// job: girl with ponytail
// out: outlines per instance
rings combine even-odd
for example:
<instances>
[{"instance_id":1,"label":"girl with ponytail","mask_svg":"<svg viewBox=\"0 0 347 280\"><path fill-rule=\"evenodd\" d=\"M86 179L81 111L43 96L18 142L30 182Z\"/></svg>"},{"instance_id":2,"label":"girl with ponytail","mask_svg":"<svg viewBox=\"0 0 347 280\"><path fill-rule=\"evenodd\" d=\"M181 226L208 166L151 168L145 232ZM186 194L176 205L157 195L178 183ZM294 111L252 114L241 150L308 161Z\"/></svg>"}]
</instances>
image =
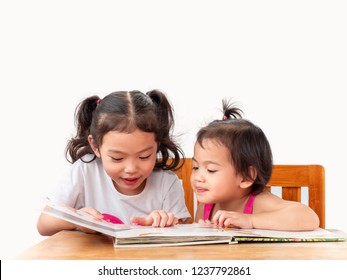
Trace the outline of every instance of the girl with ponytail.
<instances>
[{"instance_id":1,"label":"girl with ponytail","mask_svg":"<svg viewBox=\"0 0 347 280\"><path fill-rule=\"evenodd\" d=\"M72 163L66 176L48 198L55 203L62 204L87 213L100 220L115 216L127 224L133 223L143 225L151 225L157 227L171 226L180 221L184 222L189 219L190 215L184 203L184 193L181 183L173 171L180 167L180 160L184 158L184 152L174 140L172 133L174 123L173 114L173 109L165 94L158 90L153 90L145 93L135 90L113 92L102 99L96 95L87 98L80 103L75 111L76 135L69 140L66 149L66 159ZM51 235L61 230L76 229L91 232L86 229L45 214L40 215L37 226L41 235Z\"/></svg>"}]
</instances>

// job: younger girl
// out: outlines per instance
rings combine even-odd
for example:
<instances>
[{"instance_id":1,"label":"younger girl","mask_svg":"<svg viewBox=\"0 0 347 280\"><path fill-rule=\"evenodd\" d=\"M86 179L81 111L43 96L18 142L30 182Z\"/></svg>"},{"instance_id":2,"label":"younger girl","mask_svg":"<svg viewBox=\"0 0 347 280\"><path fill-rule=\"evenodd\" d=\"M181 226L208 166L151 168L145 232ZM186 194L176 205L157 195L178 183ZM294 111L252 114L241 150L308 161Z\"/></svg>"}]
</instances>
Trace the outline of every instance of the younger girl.
<instances>
[{"instance_id":1,"label":"younger girl","mask_svg":"<svg viewBox=\"0 0 347 280\"><path fill-rule=\"evenodd\" d=\"M76 109L77 134L68 143L66 150L67 160L73 163L66 176L49 198L54 202L84 211L100 220L104 218L103 213L114 215L127 224L131 223L164 227L173 225L180 220L184 221L191 217L184 203L184 193L181 183L172 170L178 168L180 159L184 157L183 152L170 136L174 124L172 107L164 94L156 89L145 94L138 91L122 91L111 93L102 100L97 96L92 96L82 101ZM51 235L61 230L68 229L78 229L76 225L70 223L45 214L41 214L37 225L38 231L43 235ZM84 228L78 228L84 231L91 231Z\"/></svg>"},{"instance_id":2,"label":"younger girl","mask_svg":"<svg viewBox=\"0 0 347 280\"><path fill-rule=\"evenodd\" d=\"M196 222L209 223L223 227L250 228L291 231L312 230L319 226L319 219L315 212L306 205L296 202L284 200L264 189L272 174L272 152L268 141L263 131L248 120L242 119L241 115L242 111L223 100L223 109L224 113L223 120L216 120L199 130L194 148L193 167L191 182L199 203L196 215Z\"/></svg>"}]
</instances>

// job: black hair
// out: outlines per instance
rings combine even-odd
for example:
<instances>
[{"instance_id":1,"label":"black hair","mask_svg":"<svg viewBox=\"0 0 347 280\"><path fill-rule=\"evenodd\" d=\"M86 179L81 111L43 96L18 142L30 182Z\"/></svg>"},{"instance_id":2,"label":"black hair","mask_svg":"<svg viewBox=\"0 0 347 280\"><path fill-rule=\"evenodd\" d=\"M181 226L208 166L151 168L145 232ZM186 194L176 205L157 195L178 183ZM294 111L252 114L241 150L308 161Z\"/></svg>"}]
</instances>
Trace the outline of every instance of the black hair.
<instances>
[{"instance_id":1,"label":"black hair","mask_svg":"<svg viewBox=\"0 0 347 280\"><path fill-rule=\"evenodd\" d=\"M116 131L126 133L131 133L137 129L146 132L155 133L155 140L158 144L157 158L155 168L170 170L178 169L184 162L179 160L184 158L184 152L177 143L173 140L172 131L174 124L173 113L173 109L169 101L164 93L158 90L154 90L150 91L145 94L136 90L132 91L121 91L113 92L109 94L101 100L97 95L91 96L85 99L76 107L75 114L76 135L69 140L65 150L66 157L69 162L73 163L87 154L95 154L88 143L88 136L91 134L97 146L102 146L103 136L110 131ZM93 160L97 157L94 155Z\"/></svg>"},{"instance_id":2,"label":"black hair","mask_svg":"<svg viewBox=\"0 0 347 280\"><path fill-rule=\"evenodd\" d=\"M263 131L257 126L250 121L242 118L242 111L229 101L223 99L223 120L215 120L199 130L197 134L197 141L203 149L204 140L212 140L225 146L230 151L230 160L238 174L241 174L247 178L253 180L251 176L249 167L253 167L256 171L257 175L252 186L252 191L259 192L263 190L270 179L272 172L273 161L271 148L267 138Z\"/></svg>"}]
</instances>

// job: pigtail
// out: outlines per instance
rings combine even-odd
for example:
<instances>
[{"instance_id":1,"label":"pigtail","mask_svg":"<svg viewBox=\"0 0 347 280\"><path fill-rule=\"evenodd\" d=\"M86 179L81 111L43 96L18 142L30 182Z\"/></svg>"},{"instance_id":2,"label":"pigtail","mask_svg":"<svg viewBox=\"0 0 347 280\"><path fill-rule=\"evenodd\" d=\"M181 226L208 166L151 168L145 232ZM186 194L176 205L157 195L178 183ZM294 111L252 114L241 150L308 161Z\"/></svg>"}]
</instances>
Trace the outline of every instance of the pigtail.
<instances>
[{"instance_id":1,"label":"pigtail","mask_svg":"<svg viewBox=\"0 0 347 280\"><path fill-rule=\"evenodd\" d=\"M164 129L163 133L165 134L169 134L174 125L173 110L173 109L170 103L166 97L161 91L157 90L153 90L146 93L146 94L152 101L156 106L156 114L162 125L162 129Z\"/></svg>"},{"instance_id":2,"label":"pigtail","mask_svg":"<svg viewBox=\"0 0 347 280\"><path fill-rule=\"evenodd\" d=\"M242 118L243 111L235 106L235 104L230 101L232 100L223 99L222 102L223 117L222 120L225 120Z\"/></svg>"},{"instance_id":3,"label":"pigtail","mask_svg":"<svg viewBox=\"0 0 347 280\"><path fill-rule=\"evenodd\" d=\"M75 111L75 117L76 135L69 140L65 150L65 154L66 158L70 163L74 163L76 161L80 158L87 154L94 154L88 142L88 136L90 133L90 128L92 123L93 117L94 112L99 103L100 99L98 96L91 96L82 101L77 107Z\"/></svg>"},{"instance_id":4,"label":"pigtail","mask_svg":"<svg viewBox=\"0 0 347 280\"><path fill-rule=\"evenodd\" d=\"M170 103L165 94L158 90L153 90L146 93L146 94L152 101L155 105L156 109L156 113L158 122L160 122L160 128L157 133L158 149L161 155L161 160L158 160L155 167L168 170L178 169L183 165L183 161L179 162L181 158L184 159L184 152L174 140L171 134L174 126L173 109ZM169 158L172 158L172 161L169 161Z\"/></svg>"}]
</instances>

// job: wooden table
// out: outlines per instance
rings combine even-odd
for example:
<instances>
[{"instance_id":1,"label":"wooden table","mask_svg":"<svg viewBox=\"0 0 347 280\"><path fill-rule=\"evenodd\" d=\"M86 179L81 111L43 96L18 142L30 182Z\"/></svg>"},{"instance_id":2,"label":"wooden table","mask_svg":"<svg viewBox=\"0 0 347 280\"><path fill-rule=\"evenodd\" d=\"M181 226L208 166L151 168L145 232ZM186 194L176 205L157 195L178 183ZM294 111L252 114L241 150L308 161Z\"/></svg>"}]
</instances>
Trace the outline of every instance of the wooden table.
<instances>
[{"instance_id":1,"label":"wooden table","mask_svg":"<svg viewBox=\"0 0 347 280\"><path fill-rule=\"evenodd\" d=\"M101 234L88 234L76 231L62 231L44 240L30 249L20 255L15 259L54 260L71 260L75 259L100 260L158 260L162 259L167 260L212 260L216 259L223 260L347 260L347 242L320 242L306 243L302 242L294 243L247 243L227 245L226 244L210 245L180 246L175 247L121 248L113 248L112 238Z\"/></svg>"}]
</instances>

